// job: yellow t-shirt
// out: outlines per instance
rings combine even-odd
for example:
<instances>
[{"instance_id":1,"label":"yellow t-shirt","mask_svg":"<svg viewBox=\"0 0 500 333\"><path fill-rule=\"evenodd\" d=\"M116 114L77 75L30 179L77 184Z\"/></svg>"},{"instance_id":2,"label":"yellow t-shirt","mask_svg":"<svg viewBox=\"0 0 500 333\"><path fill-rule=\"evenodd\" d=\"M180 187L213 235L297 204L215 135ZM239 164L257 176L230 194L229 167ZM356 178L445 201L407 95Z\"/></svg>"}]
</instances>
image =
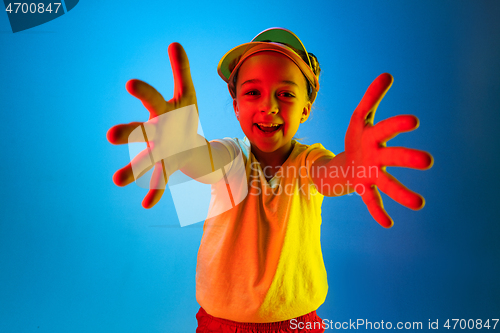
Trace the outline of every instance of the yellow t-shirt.
<instances>
[{"instance_id":1,"label":"yellow t-shirt","mask_svg":"<svg viewBox=\"0 0 500 333\"><path fill-rule=\"evenodd\" d=\"M301 316L317 309L325 300L328 288L320 241L321 207L324 196L317 191L310 177L310 167L316 159L326 155L335 156L318 143L309 146L293 141L294 146L290 155L276 175L268 182L265 178L260 165L250 150L250 144L247 138L243 140L227 138L217 141L224 144L233 158L241 151L245 165L249 193L241 203L222 214L206 220L198 255L196 278L196 289L197 301L210 315L235 321L259 323L282 321Z\"/></svg>"}]
</instances>

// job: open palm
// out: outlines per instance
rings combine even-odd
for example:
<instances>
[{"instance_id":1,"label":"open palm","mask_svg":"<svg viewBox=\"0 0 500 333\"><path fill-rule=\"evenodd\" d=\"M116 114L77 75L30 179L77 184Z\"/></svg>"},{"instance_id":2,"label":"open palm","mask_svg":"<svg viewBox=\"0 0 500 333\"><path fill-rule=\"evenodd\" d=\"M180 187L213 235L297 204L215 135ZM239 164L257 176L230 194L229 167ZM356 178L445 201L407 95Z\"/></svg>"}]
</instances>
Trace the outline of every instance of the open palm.
<instances>
[{"instance_id":1,"label":"open palm","mask_svg":"<svg viewBox=\"0 0 500 333\"><path fill-rule=\"evenodd\" d=\"M190 72L189 62L186 54L182 46L178 43L171 43L168 49L168 52L172 68L174 80L174 91L173 98L167 101L163 97L156 89L144 82L139 80L131 80L127 82L126 87L127 91L132 95L141 100L143 104L150 113L150 120L183 107L197 104L195 91ZM173 165L168 165L162 160L155 163L149 191L142 203L143 207L150 208L154 206L160 199L164 192L164 187L169 175L179 166ZM135 129L145 124L141 122L133 122L128 124L122 124L114 126L107 132L108 141L114 144L125 144L129 143L129 136ZM115 173L113 177L114 183L119 186L126 186L135 180L131 162L129 164ZM147 142L148 146L148 150L143 151L138 155L137 159L149 159L148 151L155 142Z\"/></svg>"},{"instance_id":2,"label":"open palm","mask_svg":"<svg viewBox=\"0 0 500 333\"><path fill-rule=\"evenodd\" d=\"M416 210L421 209L425 203L424 198L418 194L408 189L386 171L386 166L394 166L411 168L423 170L430 168L433 163L433 158L428 152L402 147L386 147L386 142L400 133L416 129L419 124L418 118L412 115L400 115L389 118L373 125L375 112L380 102L392 84L393 78L390 74L384 73L375 79L369 87L353 114L345 138L345 144L346 166L356 167L354 177L350 178L374 219L385 228L393 226L393 221L384 209L379 189L397 202L409 208Z\"/></svg>"}]
</instances>

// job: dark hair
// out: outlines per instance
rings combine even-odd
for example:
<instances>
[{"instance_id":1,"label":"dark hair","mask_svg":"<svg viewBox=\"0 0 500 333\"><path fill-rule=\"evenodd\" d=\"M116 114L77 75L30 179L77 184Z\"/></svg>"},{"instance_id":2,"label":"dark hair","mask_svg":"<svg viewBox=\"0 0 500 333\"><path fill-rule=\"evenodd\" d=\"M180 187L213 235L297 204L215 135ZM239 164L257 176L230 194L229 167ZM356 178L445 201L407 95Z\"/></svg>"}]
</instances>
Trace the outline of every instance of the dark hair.
<instances>
[{"instance_id":1,"label":"dark hair","mask_svg":"<svg viewBox=\"0 0 500 333\"><path fill-rule=\"evenodd\" d=\"M311 65L311 68L316 77L319 77L321 70L319 63L316 56L312 53L308 52L309 57ZM286 45L295 51L302 59L307 65L309 62L305 52L298 50L293 47ZM304 76L306 80L307 88L307 96L310 101L313 89L308 79ZM236 97L236 84L238 75L239 67L233 77L234 94ZM236 58L234 62L233 69L239 61L240 58Z\"/></svg>"}]
</instances>

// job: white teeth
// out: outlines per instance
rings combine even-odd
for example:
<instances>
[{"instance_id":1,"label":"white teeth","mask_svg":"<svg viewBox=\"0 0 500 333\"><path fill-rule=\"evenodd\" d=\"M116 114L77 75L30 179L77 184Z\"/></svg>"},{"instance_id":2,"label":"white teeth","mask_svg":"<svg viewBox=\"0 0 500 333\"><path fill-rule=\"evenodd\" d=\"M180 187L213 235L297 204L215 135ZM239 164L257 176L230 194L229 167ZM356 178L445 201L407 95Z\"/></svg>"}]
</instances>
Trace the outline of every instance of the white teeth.
<instances>
[{"instance_id":1,"label":"white teeth","mask_svg":"<svg viewBox=\"0 0 500 333\"><path fill-rule=\"evenodd\" d=\"M277 127L281 125L279 124L269 124L259 123L257 124L261 127Z\"/></svg>"}]
</instances>

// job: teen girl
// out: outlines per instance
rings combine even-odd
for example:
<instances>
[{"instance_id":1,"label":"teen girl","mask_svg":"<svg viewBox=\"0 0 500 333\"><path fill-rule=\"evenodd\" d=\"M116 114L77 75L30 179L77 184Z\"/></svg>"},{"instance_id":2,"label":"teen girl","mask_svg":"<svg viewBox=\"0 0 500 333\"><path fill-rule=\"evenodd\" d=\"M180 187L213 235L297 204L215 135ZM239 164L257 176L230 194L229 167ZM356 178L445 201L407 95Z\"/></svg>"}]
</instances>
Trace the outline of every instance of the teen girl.
<instances>
[{"instance_id":1,"label":"teen girl","mask_svg":"<svg viewBox=\"0 0 500 333\"><path fill-rule=\"evenodd\" d=\"M218 67L219 74L227 84L232 97L235 114L245 135L244 140L227 138L208 142L210 161L199 154L190 154L169 163L168 174L178 169L193 178L211 172L202 166L225 165L242 153L249 192L244 200L232 209L205 221L198 257L196 280L197 299L201 307L198 313L198 332L324 332L323 326L315 311L325 300L328 288L320 241L321 205L324 196L338 196L356 191L360 195L374 219L384 227L391 227L393 222L384 209L378 189L410 209L422 209L425 199L404 186L384 170L387 165L424 169L430 168L433 162L431 155L425 152L401 147L386 147L385 142L401 132L410 131L418 127L418 119L411 115L399 115L372 125L376 108L392 83L392 75L382 74L371 84L352 116L345 138L345 152L335 155L319 144L304 145L293 139L300 125L307 120L318 91L320 67L315 56L307 52L300 39L287 29L273 28L262 32L250 42L230 50L221 60ZM138 79L127 82L127 91L141 100L153 118L197 102L186 55L180 44L172 43L169 49L175 84L174 97L167 101L152 87ZM128 136L140 123L113 126L108 133L109 142L116 144L127 143ZM114 181L119 187L134 182L131 164L115 172ZM165 190L153 187L142 202L145 209L155 206ZM153 175L153 183L166 167L157 161ZM288 172L301 169L307 172Z\"/></svg>"}]
</instances>

